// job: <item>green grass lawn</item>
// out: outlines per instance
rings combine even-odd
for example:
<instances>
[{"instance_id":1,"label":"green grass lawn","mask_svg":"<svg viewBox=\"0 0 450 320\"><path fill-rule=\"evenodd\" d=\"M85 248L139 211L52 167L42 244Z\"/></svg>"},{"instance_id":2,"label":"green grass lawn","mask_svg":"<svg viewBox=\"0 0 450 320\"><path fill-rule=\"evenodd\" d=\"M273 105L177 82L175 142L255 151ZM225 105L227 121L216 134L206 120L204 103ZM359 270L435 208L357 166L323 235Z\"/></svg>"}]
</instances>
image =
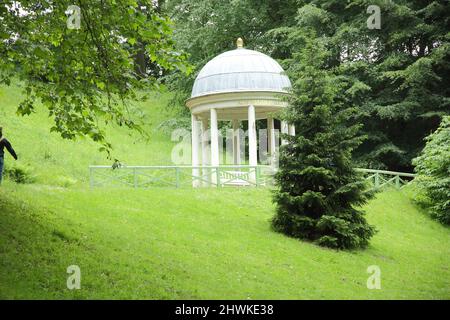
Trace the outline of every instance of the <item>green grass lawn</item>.
<instances>
[{"instance_id":1,"label":"green grass lawn","mask_svg":"<svg viewBox=\"0 0 450 320\"><path fill-rule=\"evenodd\" d=\"M380 230L366 251L342 252L321 248L311 244L287 238L270 230L269 220L273 214L269 190L236 189L180 190L163 189L153 190L132 190L126 189L104 190L65 189L39 185L24 186L8 184L0 192L0 244L0 298L105 298L218 299L222 298L245 299L380 298L419 298L450 299L450 244L448 230L418 211L405 194L395 191L384 192L367 206L368 220ZM82 269L82 289L77 291L66 290L66 267L75 264ZM382 290L368 290L366 268L372 264L381 267Z\"/></svg>"},{"instance_id":2,"label":"green grass lawn","mask_svg":"<svg viewBox=\"0 0 450 320\"><path fill-rule=\"evenodd\" d=\"M412 203L412 190L401 191L386 190L365 206L369 222L377 227L378 232L367 249L349 252L326 249L277 234L270 229L270 219L275 212L268 189L178 189L158 188L147 190L121 189L88 189L87 165L107 163L104 155L97 152L98 146L86 140L74 142L63 141L55 134L48 133L50 123L43 109L28 118L15 117L15 107L20 98L17 87L0 88L0 122L19 153L21 162L29 165L37 178L35 184L19 185L7 180L0 188L0 298L87 299L91 298L186 299L341 299L357 298L382 299L404 298L409 299L450 299L450 231L431 219ZM173 115L162 110L171 95L163 94L142 105L149 118L148 130L153 134L149 141L144 141L122 129L109 128L117 157L128 164L169 164L171 145L169 138L155 129L160 122ZM381 268L381 290L370 290L366 288L367 268L374 264ZM81 269L81 289L70 291L66 287L68 265L78 265ZM68 180L75 180L73 184L61 183Z\"/></svg>"}]
</instances>

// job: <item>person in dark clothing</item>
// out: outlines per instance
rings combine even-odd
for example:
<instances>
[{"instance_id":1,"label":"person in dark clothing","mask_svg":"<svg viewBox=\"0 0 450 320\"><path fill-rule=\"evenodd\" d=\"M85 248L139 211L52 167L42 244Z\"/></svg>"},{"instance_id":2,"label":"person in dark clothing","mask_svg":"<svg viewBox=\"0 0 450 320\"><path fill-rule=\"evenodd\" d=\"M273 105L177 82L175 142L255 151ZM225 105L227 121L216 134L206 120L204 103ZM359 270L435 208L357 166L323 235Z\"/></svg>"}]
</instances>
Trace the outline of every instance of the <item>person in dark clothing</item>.
<instances>
[{"instance_id":1,"label":"person in dark clothing","mask_svg":"<svg viewBox=\"0 0 450 320\"><path fill-rule=\"evenodd\" d=\"M18 158L16 152L15 152L10 143L7 139L3 137L3 131L1 126L0 129L0 185L2 181L3 170L4 164L4 149L5 147L8 151L13 157L16 161Z\"/></svg>"}]
</instances>

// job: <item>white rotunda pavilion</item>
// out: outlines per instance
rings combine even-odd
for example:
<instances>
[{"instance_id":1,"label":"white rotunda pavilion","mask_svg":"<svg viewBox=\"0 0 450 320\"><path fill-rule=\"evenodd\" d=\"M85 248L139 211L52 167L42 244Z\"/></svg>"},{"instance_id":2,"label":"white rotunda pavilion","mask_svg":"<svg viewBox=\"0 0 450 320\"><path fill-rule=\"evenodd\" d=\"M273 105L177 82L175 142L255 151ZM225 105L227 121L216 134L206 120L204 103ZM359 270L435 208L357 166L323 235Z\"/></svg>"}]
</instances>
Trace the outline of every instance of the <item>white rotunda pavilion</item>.
<instances>
[{"instance_id":1,"label":"white rotunda pavilion","mask_svg":"<svg viewBox=\"0 0 450 320\"><path fill-rule=\"evenodd\" d=\"M267 119L267 147L269 157L273 157L276 151L274 115L287 105L282 96L287 94L291 86L291 82L280 65L272 58L260 52L243 48L243 42L240 37L237 41L237 49L225 52L215 57L202 68L195 81L191 96L186 102L186 106L190 109L192 120L192 154L193 178L204 174L205 170L200 174L200 166L216 167L220 166L218 121L231 121L233 128L233 159L234 165L241 165L241 156L245 152L239 130L241 121L248 121L248 166L258 166L256 120ZM295 128L282 121L281 126L281 133L295 134ZM194 186L200 186L200 180L193 179Z\"/></svg>"}]
</instances>

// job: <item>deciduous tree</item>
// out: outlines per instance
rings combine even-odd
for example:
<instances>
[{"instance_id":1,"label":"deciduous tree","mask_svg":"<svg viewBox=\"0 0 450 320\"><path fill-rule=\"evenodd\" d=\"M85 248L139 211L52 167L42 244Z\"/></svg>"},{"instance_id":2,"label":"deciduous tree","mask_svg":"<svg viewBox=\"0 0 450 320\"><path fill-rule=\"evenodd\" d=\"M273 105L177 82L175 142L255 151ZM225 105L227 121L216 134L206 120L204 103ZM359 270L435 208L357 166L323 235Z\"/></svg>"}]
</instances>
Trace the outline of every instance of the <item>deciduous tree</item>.
<instances>
[{"instance_id":1,"label":"deciduous tree","mask_svg":"<svg viewBox=\"0 0 450 320\"><path fill-rule=\"evenodd\" d=\"M132 102L142 98L139 91L148 91L158 89L158 80L153 76L142 78L137 76L134 58L137 50L143 49L136 45L137 40L145 44L145 53L153 63L163 69L188 71L185 61L185 55L176 50L172 37L172 27L169 18L157 12L153 7L152 1L132 0L57 0L31 0L11 1L7 0L0 3L0 83L10 84L12 78L16 77L23 81L25 98L18 107L18 114L27 115L33 112L38 101L45 105L54 121L54 125L51 129L60 133L64 138L73 139L78 135L87 136L103 145L102 150L109 150L111 145L106 138L101 124L111 122L141 131L141 126L132 118ZM79 29L69 29L67 24L68 16L66 11L71 4L80 7L81 23Z\"/></svg>"}]
</instances>

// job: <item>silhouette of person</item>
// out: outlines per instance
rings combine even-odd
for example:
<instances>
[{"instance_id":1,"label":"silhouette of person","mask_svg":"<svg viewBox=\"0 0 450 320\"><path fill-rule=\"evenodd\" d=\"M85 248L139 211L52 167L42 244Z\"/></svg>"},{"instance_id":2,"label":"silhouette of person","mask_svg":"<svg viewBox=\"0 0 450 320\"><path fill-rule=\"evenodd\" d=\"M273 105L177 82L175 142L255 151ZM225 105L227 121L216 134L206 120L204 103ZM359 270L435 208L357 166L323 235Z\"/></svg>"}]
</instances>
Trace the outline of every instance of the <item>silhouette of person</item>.
<instances>
[{"instance_id":1,"label":"silhouette of person","mask_svg":"<svg viewBox=\"0 0 450 320\"><path fill-rule=\"evenodd\" d=\"M0 127L0 185L2 181L4 162L4 149L5 147L15 160L19 159L18 158L17 155L10 143L7 139L3 137L3 129L4 128Z\"/></svg>"}]
</instances>

